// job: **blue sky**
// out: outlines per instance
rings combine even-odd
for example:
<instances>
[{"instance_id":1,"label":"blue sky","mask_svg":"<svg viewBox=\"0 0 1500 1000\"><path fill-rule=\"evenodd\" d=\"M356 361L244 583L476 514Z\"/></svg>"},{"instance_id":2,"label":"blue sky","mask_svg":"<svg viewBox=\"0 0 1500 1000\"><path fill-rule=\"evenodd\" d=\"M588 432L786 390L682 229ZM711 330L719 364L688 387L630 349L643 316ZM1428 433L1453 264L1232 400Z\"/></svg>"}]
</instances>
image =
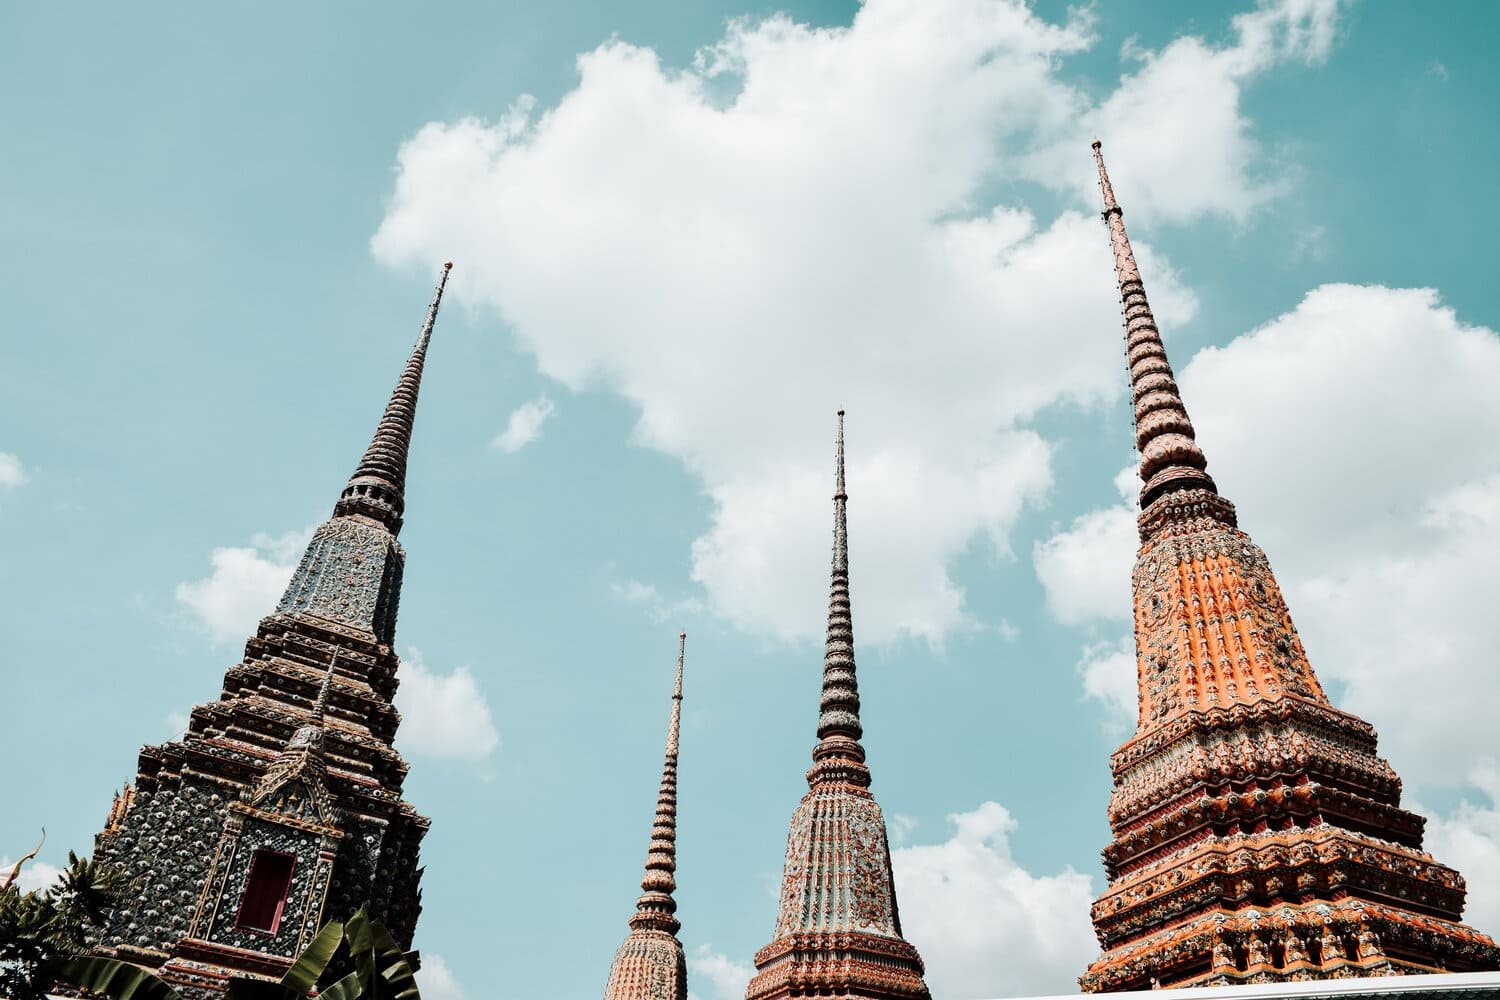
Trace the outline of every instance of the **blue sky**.
<instances>
[{"instance_id":1,"label":"blue sky","mask_svg":"<svg viewBox=\"0 0 1500 1000\"><path fill-rule=\"evenodd\" d=\"M172 738L273 602L303 534L331 511L415 335L440 261L456 263L430 359L411 460L401 647L409 798L432 819L420 930L431 998L597 995L639 890L679 627L689 632L681 776L681 914L699 1000L737 997L752 953L769 938L785 834L813 742L827 561L833 410L847 406L853 603L870 762L895 843L904 922L942 998L1066 991L1091 954L1086 902L1101 889L1109 753L1134 724L1126 621L1132 525L1115 478L1131 460L1118 313L1086 141L1099 134L1212 471L1277 569L1316 669L1339 703L1368 717L1429 823L1429 847L1470 876L1473 922L1500 931L1500 788L1489 721L1500 527L1500 341L1488 250L1497 15L1484 5L1449 6L1440 20L1395 3L1035 5L956 0L742 6L697 3L266 7L236 15L186 4L140 10L10 6L0 16L1 217L0 626L6 638L0 855L17 856L46 824L48 864L89 847L141 744Z\"/></svg>"}]
</instances>

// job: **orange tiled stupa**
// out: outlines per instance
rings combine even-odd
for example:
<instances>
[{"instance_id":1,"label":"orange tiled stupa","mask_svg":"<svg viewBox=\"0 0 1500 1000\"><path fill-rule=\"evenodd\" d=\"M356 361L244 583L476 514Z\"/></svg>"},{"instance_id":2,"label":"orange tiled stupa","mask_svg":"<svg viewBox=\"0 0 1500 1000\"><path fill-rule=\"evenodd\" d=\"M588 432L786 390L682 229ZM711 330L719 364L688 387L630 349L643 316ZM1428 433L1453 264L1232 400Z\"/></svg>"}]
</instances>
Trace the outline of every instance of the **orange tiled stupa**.
<instances>
[{"instance_id":1,"label":"orange tiled stupa","mask_svg":"<svg viewBox=\"0 0 1500 1000\"><path fill-rule=\"evenodd\" d=\"M1132 576L1139 689L1138 730L1112 757L1111 842L1103 854L1109 884L1091 912L1103 953L1079 980L1086 992L1168 987L1497 969L1500 953L1493 940L1459 921L1466 893L1463 878L1422 851L1423 818L1400 807L1400 779L1377 751L1373 726L1332 706L1314 675L1264 553L1238 528L1234 506L1217 492L1168 363L1097 142L1093 143L1124 312L1141 480L1140 547Z\"/></svg>"}]
</instances>

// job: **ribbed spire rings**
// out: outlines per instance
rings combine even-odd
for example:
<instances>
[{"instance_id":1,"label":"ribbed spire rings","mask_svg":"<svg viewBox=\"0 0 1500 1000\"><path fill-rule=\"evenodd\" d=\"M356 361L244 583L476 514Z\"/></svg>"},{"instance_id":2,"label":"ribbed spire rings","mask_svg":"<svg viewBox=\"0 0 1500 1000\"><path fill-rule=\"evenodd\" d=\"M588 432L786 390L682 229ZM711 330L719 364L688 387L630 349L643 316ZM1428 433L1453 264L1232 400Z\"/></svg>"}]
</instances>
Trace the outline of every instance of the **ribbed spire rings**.
<instances>
[{"instance_id":1,"label":"ribbed spire rings","mask_svg":"<svg viewBox=\"0 0 1500 1000\"><path fill-rule=\"evenodd\" d=\"M814 784L829 780L842 780L868 786L870 777L863 764L866 755L860 742L862 731L854 649L849 581L844 436L844 410L839 410L836 444L833 550L823 681L817 734L820 740L813 752L814 766L809 773L809 781Z\"/></svg>"},{"instance_id":2,"label":"ribbed spire rings","mask_svg":"<svg viewBox=\"0 0 1500 1000\"><path fill-rule=\"evenodd\" d=\"M1130 371L1137 447L1140 454L1141 508L1167 493L1187 489L1199 489L1217 493L1212 479L1206 472L1206 458L1195 439L1195 433L1179 391L1144 290L1144 286L1102 156L1102 144L1096 139L1092 144L1104 206L1103 217L1109 230L1125 323L1127 362Z\"/></svg>"},{"instance_id":3,"label":"ribbed spire rings","mask_svg":"<svg viewBox=\"0 0 1500 1000\"><path fill-rule=\"evenodd\" d=\"M394 534L399 533L404 513L404 492L408 455L426 353L452 263L447 261L443 268L417 342L379 423L373 439L335 507L335 516L362 516L382 524Z\"/></svg>"},{"instance_id":4,"label":"ribbed spire rings","mask_svg":"<svg viewBox=\"0 0 1500 1000\"><path fill-rule=\"evenodd\" d=\"M661 930L674 935L681 925L675 917L676 904L672 894L675 890L677 778L683 672L686 632L679 635L679 651L661 780L654 823L642 881L643 895L638 899L636 912L629 921L632 928Z\"/></svg>"}]
</instances>

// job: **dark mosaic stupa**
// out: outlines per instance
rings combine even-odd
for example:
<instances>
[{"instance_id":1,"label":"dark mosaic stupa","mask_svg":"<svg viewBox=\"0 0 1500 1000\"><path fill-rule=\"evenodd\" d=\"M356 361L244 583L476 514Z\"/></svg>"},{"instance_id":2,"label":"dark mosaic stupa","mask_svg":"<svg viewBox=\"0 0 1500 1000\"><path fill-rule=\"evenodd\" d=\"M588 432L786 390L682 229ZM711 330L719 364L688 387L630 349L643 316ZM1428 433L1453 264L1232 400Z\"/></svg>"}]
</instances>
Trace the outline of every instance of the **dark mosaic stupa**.
<instances>
[{"instance_id":1,"label":"dark mosaic stupa","mask_svg":"<svg viewBox=\"0 0 1500 1000\"><path fill-rule=\"evenodd\" d=\"M316 530L282 598L246 644L243 660L226 670L219 700L197 706L182 738L142 748L135 784L118 795L95 848L96 860L120 866L140 886L133 903L116 911L99 935L98 952L153 968L189 998L213 998L231 975L279 977L324 921L346 917L363 904L409 949L421 907L419 847L430 822L401 797L408 765L391 744L401 717L391 702L398 686L394 636L405 554L397 539L403 518L407 458L425 357L450 266L445 265L420 335L370 444L329 519Z\"/></svg>"}]
</instances>

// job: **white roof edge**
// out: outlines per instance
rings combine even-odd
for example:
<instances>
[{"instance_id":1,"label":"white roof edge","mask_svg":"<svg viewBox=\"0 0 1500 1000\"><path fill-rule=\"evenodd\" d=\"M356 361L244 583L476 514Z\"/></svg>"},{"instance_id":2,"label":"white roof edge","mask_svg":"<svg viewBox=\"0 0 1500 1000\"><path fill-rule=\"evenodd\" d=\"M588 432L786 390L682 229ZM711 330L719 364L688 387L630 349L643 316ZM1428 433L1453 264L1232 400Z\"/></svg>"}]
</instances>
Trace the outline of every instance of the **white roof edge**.
<instances>
[{"instance_id":1,"label":"white roof edge","mask_svg":"<svg viewBox=\"0 0 1500 1000\"><path fill-rule=\"evenodd\" d=\"M1500 972L1478 972L1372 977L1183 988L1148 991L1133 991L1096 995L1101 997L1146 998L1153 1000L1279 1000L1283 998L1353 997L1377 997L1386 995L1419 993L1434 994L1474 991L1494 992L1500 997ZM1085 994L1062 994L1049 996L1009 997L1002 1000L1075 1000Z\"/></svg>"}]
</instances>

